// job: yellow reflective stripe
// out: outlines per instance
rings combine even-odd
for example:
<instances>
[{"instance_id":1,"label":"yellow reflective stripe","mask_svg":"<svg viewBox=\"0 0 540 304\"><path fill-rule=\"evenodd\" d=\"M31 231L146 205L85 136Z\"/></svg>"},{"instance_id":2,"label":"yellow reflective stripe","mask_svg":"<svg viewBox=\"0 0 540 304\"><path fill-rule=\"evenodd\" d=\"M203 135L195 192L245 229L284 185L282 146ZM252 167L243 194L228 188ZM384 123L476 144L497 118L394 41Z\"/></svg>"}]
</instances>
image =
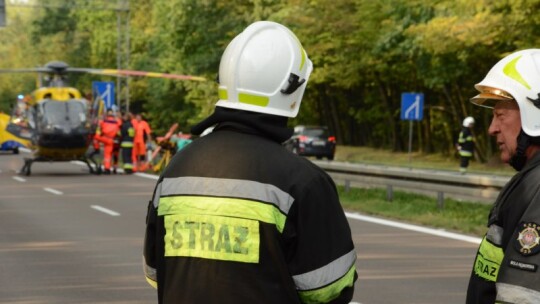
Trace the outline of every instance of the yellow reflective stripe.
<instances>
[{"instance_id":1,"label":"yellow reflective stripe","mask_svg":"<svg viewBox=\"0 0 540 304\"><path fill-rule=\"evenodd\" d=\"M531 88L529 84L522 78L521 74L517 71L516 66L517 62L521 59L522 56L519 56L507 63L503 69L504 74L505 74L509 77L515 80L530 90Z\"/></svg>"},{"instance_id":2,"label":"yellow reflective stripe","mask_svg":"<svg viewBox=\"0 0 540 304\"><path fill-rule=\"evenodd\" d=\"M170 257L178 256L189 257L193 257L249 263L259 263L259 257L260 238L259 227L259 222L254 220L228 217L190 214L176 214L174 215L166 215L164 221L164 225L166 232L164 240L165 246L165 256Z\"/></svg>"},{"instance_id":3,"label":"yellow reflective stripe","mask_svg":"<svg viewBox=\"0 0 540 304\"><path fill-rule=\"evenodd\" d=\"M133 142L122 142L121 145L122 148L132 148L133 146Z\"/></svg>"},{"instance_id":4,"label":"yellow reflective stripe","mask_svg":"<svg viewBox=\"0 0 540 304\"><path fill-rule=\"evenodd\" d=\"M477 256L475 261L474 270L475 274L489 281L495 282L497 278L499 269L501 264L504 257L504 253L503 250L490 242L484 237L480 245Z\"/></svg>"},{"instance_id":5,"label":"yellow reflective stripe","mask_svg":"<svg viewBox=\"0 0 540 304\"><path fill-rule=\"evenodd\" d=\"M260 96L244 93L239 93L238 98L239 102L247 104L265 107L269 104L269 98L264 96Z\"/></svg>"},{"instance_id":6,"label":"yellow reflective stripe","mask_svg":"<svg viewBox=\"0 0 540 304\"><path fill-rule=\"evenodd\" d=\"M302 47L301 49L301 61L299 70L301 71L302 70L306 60L306 52Z\"/></svg>"},{"instance_id":7,"label":"yellow reflective stripe","mask_svg":"<svg viewBox=\"0 0 540 304\"><path fill-rule=\"evenodd\" d=\"M149 284L153 287L157 289L157 281L156 276L157 278L156 269L152 267L151 267L146 264L146 260L144 256L143 257L143 267L146 279Z\"/></svg>"},{"instance_id":8,"label":"yellow reflective stripe","mask_svg":"<svg viewBox=\"0 0 540 304\"><path fill-rule=\"evenodd\" d=\"M218 91L218 95L220 100L228 100L228 93L226 89L219 88Z\"/></svg>"},{"instance_id":9,"label":"yellow reflective stripe","mask_svg":"<svg viewBox=\"0 0 540 304\"><path fill-rule=\"evenodd\" d=\"M460 151L459 154L460 156L471 157L473 155L472 152L466 151Z\"/></svg>"},{"instance_id":10,"label":"yellow reflective stripe","mask_svg":"<svg viewBox=\"0 0 540 304\"><path fill-rule=\"evenodd\" d=\"M464 143L468 141L472 141L474 140L472 136L472 135L465 138L465 136L464 138L461 132L458 140L459 143Z\"/></svg>"},{"instance_id":11,"label":"yellow reflective stripe","mask_svg":"<svg viewBox=\"0 0 540 304\"><path fill-rule=\"evenodd\" d=\"M148 283L150 285L156 289L158 288L158 285L156 281L154 281L151 279L147 277L146 276L146 280Z\"/></svg>"},{"instance_id":12,"label":"yellow reflective stripe","mask_svg":"<svg viewBox=\"0 0 540 304\"><path fill-rule=\"evenodd\" d=\"M161 197L159 200L158 211L158 215L185 214L211 215L250 219L276 225L279 232L282 232L286 221L286 216L274 205L243 199L212 197L188 196L176 196L174 197Z\"/></svg>"},{"instance_id":13,"label":"yellow reflective stripe","mask_svg":"<svg viewBox=\"0 0 540 304\"><path fill-rule=\"evenodd\" d=\"M354 264L349 270L343 277L331 284L322 288L313 290L305 291L298 291L299 295L303 303L325 303L330 301L338 297L343 289L347 287L352 287L354 282L355 266Z\"/></svg>"},{"instance_id":14,"label":"yellow reflective stripe","mask_svg":"<svg viewBox=\"0 0 540 304\"><path fill-rule=\"evenodd\" d=\"M295 35L294 37L295 39L298 44L299 50L300 48L301 56L301 60L299 68L299 70L300 72L303 68L306 60L307 54L298 38Z\"/></svg>"}]
</instances>

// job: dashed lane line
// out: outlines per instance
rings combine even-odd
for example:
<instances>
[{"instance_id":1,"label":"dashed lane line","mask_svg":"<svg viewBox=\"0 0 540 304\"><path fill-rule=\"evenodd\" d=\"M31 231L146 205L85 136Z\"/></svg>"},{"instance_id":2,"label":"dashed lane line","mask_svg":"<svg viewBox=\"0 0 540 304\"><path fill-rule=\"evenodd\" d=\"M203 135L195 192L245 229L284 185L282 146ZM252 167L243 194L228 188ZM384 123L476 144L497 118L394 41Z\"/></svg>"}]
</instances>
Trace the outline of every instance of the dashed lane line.
<instances>
[{"instance_id":1,"label":"dashed lane line","mask_svg":"<svg viewBox=\"0 0 540 304\"><path fill-rule=\"evenodd\" d=\"M52 189L54 188L44 187L46 188L42 188L46 191L53 194L58 195L63 195L63 192L62 192L58 190Z\"/></svg>"},{"instance_id":2,"label":"dashed lane line","mask_svg":"<svg viewBox=\"0 0 540 304\"><path fill-rule=\"evenodd\" d=\"M151 179L158 180L159 178L159 176L145 173L134 173L134 175L135 175L146 178Z\"/></svg>"},{"instance_id":3,"label":"dashed lane line","mask_svg":"<svg viewBox=\"0 0 540 304\"><path fill-rule=\"evenodd\" d=\"M107 208L97 205L91 205L91 209L92 208L98 211L102 212L111 216L120 216L120 213L117 212Z\"/></svg>"},{"instance_id":4,"label":"dashed lane line","mask_svg":"<svg viewBox=\"0 0 540 304\"><path fill-rule=\"evenodd\" d=\"M17 181L22 182L26 182L26 179L23 178L18 176L13 176L12 178Z\"/></svg>"},{"instance_id":5,"label":"dashed lane line","mask_svg":"<svg viewBox=\"0 0 540 304\"><path fill-rule=\"evenodd\" d=\"M414 225L401 223L393 221L381 219L373 217L361 215L357 213L346 212L346 216L351 219L363 221L378 224L397 228L401 229L414 231L418 232L461 241L477 244L481 242L480 238L449 232L442 230L435 229ZM141 173L135 173L134 175L149 179L158 180L159 176L151 174Z\"/></svg>"}]
</instances>

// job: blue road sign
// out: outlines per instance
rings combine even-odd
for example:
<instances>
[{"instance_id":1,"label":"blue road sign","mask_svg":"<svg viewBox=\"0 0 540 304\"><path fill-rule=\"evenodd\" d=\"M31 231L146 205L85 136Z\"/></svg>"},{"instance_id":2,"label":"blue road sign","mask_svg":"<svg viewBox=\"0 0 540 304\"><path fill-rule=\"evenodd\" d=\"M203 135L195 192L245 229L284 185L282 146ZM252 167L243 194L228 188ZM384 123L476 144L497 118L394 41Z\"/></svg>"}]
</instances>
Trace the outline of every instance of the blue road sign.
<instances>
[{"instance_id":1,"label":"blue road sign","mask_svg":"<svg viewBox=\"0 0 540 304\"><path fill-rule=\"evenodd\" d=\"M93 96L94 100L99 99L103 100L105 109L116 109L115 100L115 86L114 82L105 82L93 81L92 84L92 88Z\"/></svg>"},{"instance_id":2,"label":"blue road sign","mask_svg":"<svg viewBox=\"0 0 540 304\"><path fill-rule=\"evenodd\" d=\"M402 93L401 104L401 120L423 120L423 115L424 97L423 93Z\"/></svg>"}]
</instances>

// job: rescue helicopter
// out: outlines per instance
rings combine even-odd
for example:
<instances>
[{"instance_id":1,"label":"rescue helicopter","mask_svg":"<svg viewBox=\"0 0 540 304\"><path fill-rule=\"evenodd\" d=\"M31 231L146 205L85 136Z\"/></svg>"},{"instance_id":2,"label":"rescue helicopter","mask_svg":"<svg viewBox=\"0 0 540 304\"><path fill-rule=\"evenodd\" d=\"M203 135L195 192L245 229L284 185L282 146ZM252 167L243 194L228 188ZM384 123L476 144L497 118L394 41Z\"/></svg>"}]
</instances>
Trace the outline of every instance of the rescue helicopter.
<instances>
[{"instance_id":1,"label":"rescue helicopter","mask_svg":"<svg viewBox=\"0 0 540 304\"><path fill-rule=\"evenodd\" d=\"M154 77L187 80L204 81L204 77L128 70L81 68L71 67L63 61L50 61L42 67L17 69L0 69L0 73L24 73L31 72L38 73L38 88L22 100L22 104L18 103L14 110L20 110L12 114L5 128L1 129L0 135L6 133L11 137L20 138L19 144L29 147L33 155L24 159L24 164L19 173L29 176L31 172L31 167L34 162L45 162L80 161L86 164L91 174L96 172L94 168L96 164L91 162L87 155L87 151L90 144L95 127L96 119L104 110L97 99L93 101L85 99L79 90L67 84L67 73L85 73L120 77L139 76ZM13 152L18 153L18 149Z\"/></svg>"}]
</instances>

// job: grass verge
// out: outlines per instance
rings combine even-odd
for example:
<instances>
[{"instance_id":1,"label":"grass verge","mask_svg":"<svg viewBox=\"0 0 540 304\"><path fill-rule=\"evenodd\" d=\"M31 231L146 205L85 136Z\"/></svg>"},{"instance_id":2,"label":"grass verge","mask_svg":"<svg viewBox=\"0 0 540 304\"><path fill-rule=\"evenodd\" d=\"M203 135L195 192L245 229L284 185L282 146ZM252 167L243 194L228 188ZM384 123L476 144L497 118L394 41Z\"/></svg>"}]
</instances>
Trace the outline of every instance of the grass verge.
<instances>
[{"instance_id":1,"label":"grass verge","mask_svg":"<svg viewBox=\"0 0 540 304\"><path fill-rule=\"evenodd\" d=\"M340 145L336 149L335 161L355 163L376 164L411 168L445 170L452 171L459 171L459 159L456 155L446 156L439 154L426 154L418 152L395 152L388 150L367 147L345 146ZM470 173L484 173L508 176L516 173L510 166L500 162L498 155L494 155L487 163L481 163L472 159L468 168Z\"/></svg>"},{"instance_id":2,"label":"grass verge","mask_svg":"<svg viewBox=\"0 0 540 304\"><path fill-rule=\"evenodd\" d=\"M486 232L487 218L492 205L470 202L462 202L450 199L445 199L444 209L439 210L436 199L426 196L398 191L394 192L393 201L386 201L386 189L369 188L371 189L352 188L346 193L343 186L338 186L338 191L342 205L346 210L359 212L363 214L372 215L385 218L399 220L410 223L457 232L480 237Z\"/></svg>"}]
</instances>

